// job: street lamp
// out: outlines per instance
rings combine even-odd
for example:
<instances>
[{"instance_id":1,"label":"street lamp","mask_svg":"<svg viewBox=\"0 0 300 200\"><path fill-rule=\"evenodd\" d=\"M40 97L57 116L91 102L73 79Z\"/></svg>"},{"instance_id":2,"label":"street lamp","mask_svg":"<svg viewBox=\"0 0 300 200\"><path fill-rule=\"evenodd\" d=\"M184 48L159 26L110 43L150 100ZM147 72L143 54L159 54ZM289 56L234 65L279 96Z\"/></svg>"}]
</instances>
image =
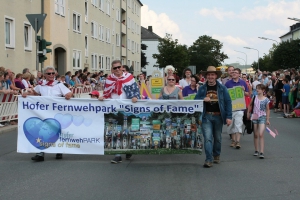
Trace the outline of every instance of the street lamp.
<instances>
[{"instance_id":1,"label":"street lamp","mask_svg":"<svg viewBox=\"0 0 300 200\"><path fill-rule=\"evenodd\" d=\"M292 18L288 17L288 19L300 22L300 19L296 18Z\"/></svg>"},{"instance_id":2,"label":"street lamp","mask_svg":"<svg viewBox=\"0 0 300 200\"><path fill-rule=\"evenodd\" d=\"M239 51L235 50L234 51L245 54L246 58L246 66L247 64L247 54L244 52Z\"/></svg>"},{"instance_id":3,"label":"street lamp","mask_svg":"<svg viewBox=\"0 0 300 200\"><path fill-rule=\"evenodd\" d=\"M264 37L257 37L260 39L267 40L271 40L276 42L278 46L278 43L279 45L278 41L268 38Z\"/></svg>"},{"instance_id":4,"label":"street lamp","mask_svg":"<svg viewBox=\"0 0 300 200\"><path fill-rule=\"evenodd\" d=\"M257 49L248 47L243 47L247 49L252 49L257 51L258 53L258 71L259 69L259 51Z\"/></svg>"},{"instance_id":5,"label":"street lamp","mask_svg":"<svg viewBox=\"0 0 300 200\"><path fill-rule=\"evenodd\" d=\"M245 59L238 57L236 58L243 60L245 63L245 68L244 66L245 70L245 74L247 70L246 69L246 63Z\"/></svg>"}]
</instances>

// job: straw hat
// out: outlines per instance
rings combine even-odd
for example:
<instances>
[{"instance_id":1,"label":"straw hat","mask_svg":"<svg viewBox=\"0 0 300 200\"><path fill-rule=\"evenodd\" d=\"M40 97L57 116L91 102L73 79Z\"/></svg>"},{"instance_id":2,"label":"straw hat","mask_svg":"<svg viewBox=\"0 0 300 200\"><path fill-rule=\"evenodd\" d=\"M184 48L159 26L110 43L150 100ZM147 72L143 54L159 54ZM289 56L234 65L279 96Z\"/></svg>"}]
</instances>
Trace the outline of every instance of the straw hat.
<instances>
[{"instance_id":1,"label":"straw hat","mask_svg":"<svg viewBox=\"0 0 300 200\"><path fill-rule=\"evenodd\" d=\"M213 66L209 66L207 69L207 71L202 71L203 76L205 76L206 78L207 73L213 73L217 74L217 78L219 78L222 74L222 72L221 71L217 71L216 69L217 68Z\"/></svg>"}]
</instances>

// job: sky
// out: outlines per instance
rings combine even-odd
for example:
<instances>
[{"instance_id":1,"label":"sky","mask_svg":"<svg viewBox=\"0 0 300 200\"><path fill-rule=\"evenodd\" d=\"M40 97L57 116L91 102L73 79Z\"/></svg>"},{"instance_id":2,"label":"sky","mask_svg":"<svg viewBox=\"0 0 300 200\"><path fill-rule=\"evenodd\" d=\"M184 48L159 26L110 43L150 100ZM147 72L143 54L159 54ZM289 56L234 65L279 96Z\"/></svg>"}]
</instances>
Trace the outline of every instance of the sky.
<instances>
[{"instance_id":1,"label":"sky","mask_svg":"<svg viewBox=\"0 0 300 200\"><path fill-rule=\"evenodd\" d=\"M275 41L281 42L279 37L289 32L290 26L298 22L288 19L289 18L300 18L300 0L141 0L142 5L141 12L141 25L146 28L149 26L153 26L153 32L162 37L167 33L172 34L172 39L178 39L180 44L185 44L189 46L202 35L207 35L220 41L223 45L222 51L230 57L224 61L224 64L236 63L239 62L242 66L247 62L248 66L258 59L258 51L260 58L267 54ZM257 37L265 37L273 40L262 40ZM248 49L243 47L250 47L258 50Z\"/></svg>"}]
</instances>

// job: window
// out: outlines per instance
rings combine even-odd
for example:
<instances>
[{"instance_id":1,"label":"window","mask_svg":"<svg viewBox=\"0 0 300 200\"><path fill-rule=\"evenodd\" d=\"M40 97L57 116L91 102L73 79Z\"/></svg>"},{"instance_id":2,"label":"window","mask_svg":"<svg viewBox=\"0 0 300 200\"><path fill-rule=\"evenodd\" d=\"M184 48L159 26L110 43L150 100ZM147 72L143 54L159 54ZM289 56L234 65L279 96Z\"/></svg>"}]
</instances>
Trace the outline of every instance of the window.
<instances>
[{"instance_id":1,"label":"window","mask_svg":"<svg viewBox=\"0 0 300 200\"><path fill-rule=\"evenodd\" d=\"M107 5L107 14L110 15L110 1L108 0L107 3L106 7Z\"/></svg>"},{"instance_id":2,"label":"window","mask_svg":"<svg viewBox=\"0 0 300 200\"><path fill-rule=\"evenodd\" d=\"M116 35L116 46L119 47L120 45L120 34L118 32Z\"/></svg>"},{"instance_id":3,"label":"window","mask_svg":"<svg viewBox=\"0 0 300 200\"><path fill-rule=\"evenodd\" d=\"M97 7L97 0L92 0L92 5L96 7Z\"/></svg>"},{"instance_id":4,"label":"window","mask_svg":"<svg viewBox=\"0 0 300 200\"><path fill-rule=\"evenodd\" d=\"M24 46L25 50L30 50L31 52L32 48L32 28L30 24L26 23L24 25Z\"/></svg>"},{"instance_id":5,"label":"window","mask_svg":"<svg viewBox=\"0 0 300 200\"><path fill-rule=\"evenodd\" d=\"M85 0L85 22L88 23L88 0Z\"/></svg>"},{"instance_id":6,"label":"window","mask_svg":"<svg viewBox=\"0 0 300 200\"><path fill-rule=\"evenodd\" d=\"M109 43L110 43L111 39L110 41L110 29L108 28L106 28L106 42Z\"/></svg>"},{"instance_id":7,"label":"window","mask_svg":"<svg viewBox=\"0 0 300 200\"><path fill-rule=\"evenodd\" d=\"M104 26L100 25L99 26L99 40L104 41Z\"/></svg>"},{"instance_id":8,"label":"window","mask_svg":"<svg viewBox=\"0 0 300 200\"><path fill-rule=\"evenodd\" d=\"M13 18L10 18L6 17L5 20L5 46L8 48L14 48L15 46L15 22Z\"/></svg>"},{"instance_id":9,"label":"window","mask_svg":"<svg viewBox=\"0 0 300 200\"><path fill-rule=\"evenodd\" d=\"M127 17L127 26L129 30L130 28L131 21L129 17Z\"/></svg>"},{"instance_id":10,"label":"window","mask_svg":"<svg viewBox=\"0 0 300 200\"><path fill-rule=\"evenodd\" d=\"M85 39L85 57L88 57L88 37L86 34Z\"/></svg>"},{"instance_id":11,"label":"window","mask_svg":"<svg viewBox=\"0 0 300 200\"><path fill-rule=\"evenodd\" d=\"M73 68L81 68L81 51L79 50L73 50Z\"/></svg>"},{"instance_id":12,"label":"window","mask_svg":"<svg viewBox=\"0 0 300 200\"><path fill-rule=\"evenodd\" d=\"M55 13L60 15L63 16L65 15L65 0L55 0Z\"/></svg>"},{"instance_id":13,"label":"window","mask_svg":"<svg viewBox=\"0 0 300 200\"><path fill-rule=\"evenodd\" d=\"M131 49L132 53L134 53L135 47L135 42L133 41L131 41Z\"/></svg>"},{"instance_id":14,"label":"window","mask_svg":"<svg viewBox=\"0 0 300 200\"><path fill-rule=\"evenodd\" d=\"M121 20L120 9L116 9L116 21L121 22Z\"/></svg>"},{"instance_id":15,"label":"window","mask_svg":"<svg viewBox=\"0 0 300 200\"><path fill-rule=\"evenodd\" d=\"M131 4L131 0L127 0L127 4L130 9Z\"/></svg>"},{"instance_id":16,"label":"window","mask_svg":"<svg viewBox=\"0 0 300 200\"><path fill-rule=\"evenodd\" d=\"M95 39L97 39L98 33L97 34L98 28L98 26L96 22L92 21L91 24L91 37Z\"/></svg>"},{"instance_id":17,"label":"window","mask_svg":"<svg viewBox=\"0 0 300 200\"><path fill-rule=\"evenodd\" d=\"M104 70L105 63L104 56L102 55L100 55L98 61L99 62L98 66L100 70Z\"/></svg>"},{"instance_id":18,"label":"window","mask_svg":"<svg viewBox=\"0 0 300 200\"><path fill-rule=\"evenodd\" d=\"M114 9L114 0L110 0L112 1L111 4L111 8Z\"/></svg>"},{"instance_id":19,"label":"window","mask_svg":"<svg viewBox=\"0 0 300 200\"><path fill-rule=\"evenodd\" d=\"M114 60L115 56L115 46L116 45L112 44L112 60Z\"/></svg>"},{"instance_id":20,"label":"window","mask_svg":"<svg viewBox=\"0 0 300 200\"><path fill-rule=\"evenodd\" d=\"M112 35L115 35L115 21L113 17L112 20Z\"/></svg>"},{"instance_id":21,"label":"window","mask_svg":"<svg viewBox=\"0 0 300 200\"><path fill-rule=\"evenodd\" d=\"M134 0L131 0L131 5L132 13L134 13Z\"/></svg>"},{"instance_id":22,"label":"window","mask_svg":"<svg viewBox=\"0 0 300 200\"><path fill-rule=\"evenodd\" d=\"M104 0L99 0L99 9L103 11L104 11Z\"/></svg>"},{"instance_id":23,"label":"window","mask_svg":"<svg viewBox=\"0 0 300 200\"><path fill-rule=\"evenodd\" d=\"M106 59L106 70L110 70L110 57L107 56Z\"/></svg>"},{"instance_id":24,"label":"window","mask_svg":"<svg viewBox=\"0 0 300 200\"><path fill-rule=\"evenodd\" d=\"M73 31L76 32L80 33L81 31L81 15L77 13L74 12L73 15Z\"/></svg>"},{"instance_id":25,"label":"window","mask_svg":"<svg viewBox=\"0 0 300 200\"><path fill-rule=\"evenodd\" d=\"M131 20L131 29L133 33L134 31L134 22L135 21Z\"/></svg>"},{"instance_id":26,"label":"window","mask_svg":"<svg viewBox=\"0 0 300 200\"><path fill-rule=\"evenodd\" d=\"M91 55L91 68L94 70L98 69L97 68L97 63L98 65L97 58L98 58L97 54L93 53Z\"/></svg>"},{"instance_id":27,"label":"window","mask_svg":"<svg viewBox=\"0 0 300 200\"><path fill-rule=\"evenodd\" d=\"M130 39L128 39L127 42L127 46L128 50L132 49L130 47L131 42L130 44Z\"/></svg>"}]
</instances>

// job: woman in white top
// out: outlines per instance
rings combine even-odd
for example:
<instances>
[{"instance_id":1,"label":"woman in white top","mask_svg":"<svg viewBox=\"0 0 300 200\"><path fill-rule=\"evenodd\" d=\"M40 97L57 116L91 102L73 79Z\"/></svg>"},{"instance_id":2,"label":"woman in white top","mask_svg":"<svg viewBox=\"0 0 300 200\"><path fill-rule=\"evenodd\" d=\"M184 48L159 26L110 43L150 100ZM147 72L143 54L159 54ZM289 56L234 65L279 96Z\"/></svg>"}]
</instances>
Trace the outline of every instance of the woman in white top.
<instances>
[{"instance_id":1,"label":"woman in white top","mask_svg":"<svg viewBox=\"0 0 300 200\"><path fill-rule=\"evenodd\" d=\"M32 87L29 81L31 77L31 74L29 73L25 73L24 75L23 73L22 79L23 77L22 82L25 87L25 89L31 89Z\"/></svg>"},{"instance_id":2,"label":"woman in white top","mask_svg":"<svg viewBox=\"0 0 300 200\"><path fill-rule=\"evenodd\" d=\"M258 76L254 76L254 82L252 84L252 90L253 88L252 92L252 96L251 97L255 96L256 94L257 96L256 86L261 83L258 81Z\"/></svg>"}]
</instances>

